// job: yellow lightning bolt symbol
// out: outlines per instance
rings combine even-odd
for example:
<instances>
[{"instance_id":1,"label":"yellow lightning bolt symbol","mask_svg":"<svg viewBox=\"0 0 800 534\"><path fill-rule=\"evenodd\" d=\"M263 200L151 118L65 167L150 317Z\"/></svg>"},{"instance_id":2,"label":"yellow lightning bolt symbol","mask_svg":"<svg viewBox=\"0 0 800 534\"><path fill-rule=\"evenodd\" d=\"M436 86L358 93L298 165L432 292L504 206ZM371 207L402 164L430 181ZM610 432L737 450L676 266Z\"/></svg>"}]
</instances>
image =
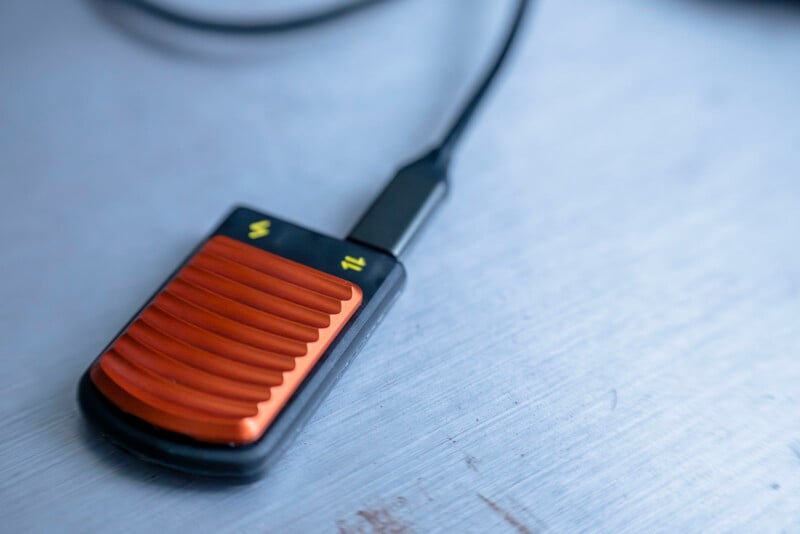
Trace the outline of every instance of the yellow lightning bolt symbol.
<instances>
[{"instance_id":1,"label":"yellow lightning bolt symbol","mask_svg":"<svg viewBox=\"0 0 800 534\"><path fill-rule=\"evenodd\" d=\"M248 235L249 239L257 239L266 236L270 233L271 221L267 220L262 220L250 224L249 227L250 231Z\"/></svg>"}]
</instances>

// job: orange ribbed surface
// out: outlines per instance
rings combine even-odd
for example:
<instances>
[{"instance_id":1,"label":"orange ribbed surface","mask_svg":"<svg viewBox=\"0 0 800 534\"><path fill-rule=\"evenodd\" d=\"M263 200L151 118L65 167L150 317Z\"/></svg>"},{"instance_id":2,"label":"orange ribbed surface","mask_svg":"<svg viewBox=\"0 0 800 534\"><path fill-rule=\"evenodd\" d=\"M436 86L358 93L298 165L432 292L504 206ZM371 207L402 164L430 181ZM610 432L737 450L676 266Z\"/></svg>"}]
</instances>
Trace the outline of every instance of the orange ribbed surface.
<instances>
[{"instance_id":1,"label":"orange ribbed surface","mask_svg":"<svg viewBox=\"0 0 800 534\"><path fill-rule=\"evenodd\" d=\"M91 368L91 380L115 406L156 426L207 442L243 444L257 440L265 431L361 303L361 290L354 284L224 236L214 236L202 248Z\"/></svg>"}]
</instances>

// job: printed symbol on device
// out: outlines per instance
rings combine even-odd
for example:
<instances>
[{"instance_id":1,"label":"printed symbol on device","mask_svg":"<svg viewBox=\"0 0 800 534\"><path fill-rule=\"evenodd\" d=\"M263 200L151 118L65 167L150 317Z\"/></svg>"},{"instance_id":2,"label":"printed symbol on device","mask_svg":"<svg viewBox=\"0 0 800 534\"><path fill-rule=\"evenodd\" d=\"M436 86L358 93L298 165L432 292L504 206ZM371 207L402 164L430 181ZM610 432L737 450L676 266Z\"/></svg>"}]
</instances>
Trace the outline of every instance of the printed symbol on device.
<instances>
[{"instance_id":1,"label":"printed symbol on device","mask_svg":"<svg viewBox=\"0 0 800 534\"><path fill-rule=\"evenodd\" d=\"M271 221L267 220L262 220L250 224L249 227L250 231L248 235L249 239L257 239L269 235L271 225Z\"/></svg>"},{"instance_id":2,"label":"printed symbol on device","mask_svg":"<svg viewBox=\"0 0 800 534\"><path fill-rule=\"evenodd\" d=\"M343 270L353 270L357 272L361 272L366 265L366 261L364 257L355 258L351 256L345 256L345 259L341 263Z\"/></svg>"}]
</instances>

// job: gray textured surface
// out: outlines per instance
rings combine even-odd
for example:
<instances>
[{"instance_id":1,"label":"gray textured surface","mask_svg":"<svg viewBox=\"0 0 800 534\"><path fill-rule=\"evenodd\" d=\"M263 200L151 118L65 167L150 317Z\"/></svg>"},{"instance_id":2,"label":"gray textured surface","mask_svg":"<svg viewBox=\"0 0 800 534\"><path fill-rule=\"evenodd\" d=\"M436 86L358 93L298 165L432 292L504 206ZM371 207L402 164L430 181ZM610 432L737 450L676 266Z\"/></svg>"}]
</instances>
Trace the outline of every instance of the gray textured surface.
<instances>
[{"instance_id":1,"label":"gray textured surface","mask_svg":"<svg viewBox=\"0 0 800 534\"><path fill-rule=\"evenodd\" d=\"M79 1L7 0L0 3L0 318L0 531L47 532L66 530L321 532L329 531L562 532L800 531L800 125L800 8L793 3L671 0L552 0L543 3L505 78L466 139L453 170L454 193L407 259L407 291L305 431L294 449L266 479L251 486L220 488L155 472L110 447L84 427L73 398L79 374L143 300L231 204L241 201L332 234L344 233L398 162L424 146L443 122L501 25L508 3L406 0L347 22L305 34L235 43L144 28L144 41L116 28Z\"/></svg>"}]
</instances>

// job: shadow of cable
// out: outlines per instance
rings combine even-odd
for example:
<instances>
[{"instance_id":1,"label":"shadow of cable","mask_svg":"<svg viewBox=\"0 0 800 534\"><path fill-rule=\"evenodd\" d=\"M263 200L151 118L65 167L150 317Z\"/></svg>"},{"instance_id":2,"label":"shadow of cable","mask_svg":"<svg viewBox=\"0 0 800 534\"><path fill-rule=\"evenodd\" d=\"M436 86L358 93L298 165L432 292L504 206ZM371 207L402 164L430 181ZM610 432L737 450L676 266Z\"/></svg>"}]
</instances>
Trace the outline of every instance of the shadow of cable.
<instances>
[{"instance_id":1,"label":"shadow of cable","mask_svg":"<svg viewBox=\"0 0 800 534\"><path fill-rule=\"evenodd\" d=\"M122 2L110 0L86 0L86 4L95 15L128 38L154 51L171 57L200 62L215 63L219 65L236 65L262 61L279 57L285 53L285 49L299 38L337 24L336 20L316 27L305 28L294 31L274 33L235 35L223 34L207 31L189 29L157 19ZM355 13L352 17L368 16L368 13ZM267 41L271 46L264 46Z\"/></svg>"}]
</instances>

